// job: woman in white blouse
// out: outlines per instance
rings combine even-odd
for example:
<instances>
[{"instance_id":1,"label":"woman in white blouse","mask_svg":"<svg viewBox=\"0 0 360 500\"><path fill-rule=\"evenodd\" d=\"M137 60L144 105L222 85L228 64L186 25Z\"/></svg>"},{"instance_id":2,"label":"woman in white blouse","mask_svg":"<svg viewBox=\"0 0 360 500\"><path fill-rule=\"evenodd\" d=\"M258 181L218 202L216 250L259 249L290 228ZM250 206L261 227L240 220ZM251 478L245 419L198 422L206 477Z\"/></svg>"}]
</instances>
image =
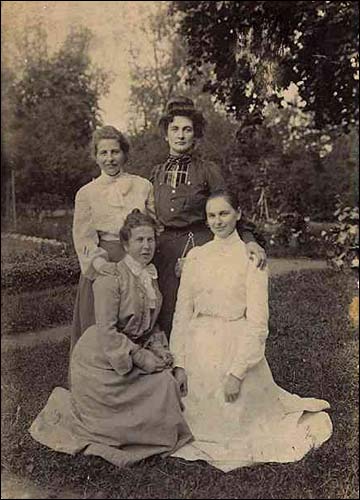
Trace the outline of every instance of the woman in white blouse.
<instances>
[{"instance_id":1,"label":"woman in white blouse","mask_svg":"<svg viewBox=\"0 0 360 500\"><path fill-rule=\"evenodd\" d=\"M225 471L239 467L264 462L290 462L299 460L312 448L318 447L332 435L332 422L325 411L330 405L324 400L300 397L284 390L275 383L265 356L265 345L268 334L268 269L261 270L248 258L244 242L240 238L236 230L236 225L241 216L235 195L222 190L211 194L206 205L207 222L215 237L212 241L200 247L196 247L187 255L181 279L169 348L175 356L177 378L181 383L185 407L185 417L195 437L195 441L180 449L175 455L190 460L203 459Z\"/></svg>"},{"instance_id":2,"label":"woman in white blouse","mask_svg":"<svg viewBox=\"0 0 360 500\"><path fill-rule=\"evenodd\" d=\"M152 184L147 180L139 176L127 173L124 168L128 158L129 144L123 135L115 127L105 126L94 131L92 142L92 153L101 171L101 175L81 188L76 194L73 227L73 236L74 244L81 268L81 274L75 303L71 341L71 351L79 338L88 327L95 324L94 303L92 284L96 277L100 275L110 275L115 273L115 264L125 255L119 239L119 230L122 226L127 215L135 208L155 217L154 200Z\"/></svg>"}]
</instances>

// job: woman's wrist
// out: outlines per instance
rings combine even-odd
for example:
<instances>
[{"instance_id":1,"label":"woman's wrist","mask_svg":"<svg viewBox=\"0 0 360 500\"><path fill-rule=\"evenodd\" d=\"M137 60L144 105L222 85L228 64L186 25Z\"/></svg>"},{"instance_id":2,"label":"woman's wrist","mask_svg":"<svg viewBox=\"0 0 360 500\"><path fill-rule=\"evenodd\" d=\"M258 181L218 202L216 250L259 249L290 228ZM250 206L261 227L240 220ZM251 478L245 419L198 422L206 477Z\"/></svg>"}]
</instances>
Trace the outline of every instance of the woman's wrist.
<instances>
[{"instance_id":1,"label":"woman's wrist","mask_svg":"<svg viewBox=\"0 0 360 500\"><path fill-rule=\"evenodd\" d=\"M177 371L181 371L181 370L185 371L186 370L182 367L178 365L174 366L172 369L173 373L175 373Z\"/></svg>"}]
</instances>

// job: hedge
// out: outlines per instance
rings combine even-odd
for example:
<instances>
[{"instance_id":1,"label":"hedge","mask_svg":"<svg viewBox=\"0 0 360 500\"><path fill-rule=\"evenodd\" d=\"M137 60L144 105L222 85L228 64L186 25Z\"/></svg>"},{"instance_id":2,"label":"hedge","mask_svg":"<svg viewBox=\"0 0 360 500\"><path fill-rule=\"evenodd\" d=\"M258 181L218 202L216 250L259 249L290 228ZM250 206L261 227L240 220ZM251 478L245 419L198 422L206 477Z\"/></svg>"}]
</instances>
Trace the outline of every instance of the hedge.
<instances>
[{"instance_id":1,"label":"hedge","mask_svg":"<svg viewBox=\"0 0 360 500\"><path fill-rule=\"evenodd\" d=\"M2 314L1 315L1 335L11 335L31 331L35 331L59 325L71 323L77 287L76 285L62 285L43 290L25 291L18 293L12 293L7 291L3 291L1 297Z\"/></svg>"},{"instance_id":2,"label":"hedge","mask_svg":"<svg viewBox=\"0 0 360 500\"><path fill-rule=\"evenodd\" d=\"M74 284L78 281L80 273L80 269L76 255L58 257L48 256L28 261L6 263L2 263L1 272L1 288L9 293L17 293L28 290L38 290L61 285L69 285Z\"/></svg>"}]
</instances>

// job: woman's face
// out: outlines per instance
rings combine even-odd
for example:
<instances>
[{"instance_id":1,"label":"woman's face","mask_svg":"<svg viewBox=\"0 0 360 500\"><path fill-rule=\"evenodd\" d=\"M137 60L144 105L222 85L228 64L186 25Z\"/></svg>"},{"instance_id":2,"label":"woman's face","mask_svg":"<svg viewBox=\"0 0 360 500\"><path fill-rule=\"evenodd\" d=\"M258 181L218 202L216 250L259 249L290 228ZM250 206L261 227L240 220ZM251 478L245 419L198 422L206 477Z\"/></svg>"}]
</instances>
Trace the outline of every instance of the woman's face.
<instances>
[{"instance_id":1,"label":"woman's face","mask_svg":"<svg viewBox=\"0 0 360 500\"><path fill-rule=\"evenodd\" d=\"M143 265L149 264L153 258L155 250L155 245L156 245L154 229L149 226L141 226L131 229L131 234L128 242L124 244L125 251L132 257L137 261Z\"/></svg>"},{"instance_id":2,"label":"woman's face","mask_svg":"<svg viewBox=\"0 0 360 500\"><path fill-rule=\"evenodd\" d=\"M191 150L194 144L194 128L192 120L190 118L183 116L175 116L172 122L169 123L167 134L167 140L169 144L170 152L173 155L178 156L182 154L186 153Z\"/></svg>"},{"instance_id":3,"label":"woman's face","mask_svg":"<svg viewBox=\"0 0 360 500\"><path fill-rule=\"evenodd\" d=\"M209 200L206 205L206 209L207 221L210 228L214 235L218 236L220 238L226 238L235 230L237 221L241 219L241 213L233 208L225 197L217 197Z\"/></svg>"},{"instance_id":4,"label":"woman's face","mask_svg":"<svg viewBox=\"0 0 360 500\"><path fill-rule=\"evenodd\" d=\"M126 159L125 155L120 146L119 142L115 139L101 139L97 146L96 161L102 172L103 172L110 176L114 176L123 171L123 167L125 163Z\"/></svg>"}]
</instances>

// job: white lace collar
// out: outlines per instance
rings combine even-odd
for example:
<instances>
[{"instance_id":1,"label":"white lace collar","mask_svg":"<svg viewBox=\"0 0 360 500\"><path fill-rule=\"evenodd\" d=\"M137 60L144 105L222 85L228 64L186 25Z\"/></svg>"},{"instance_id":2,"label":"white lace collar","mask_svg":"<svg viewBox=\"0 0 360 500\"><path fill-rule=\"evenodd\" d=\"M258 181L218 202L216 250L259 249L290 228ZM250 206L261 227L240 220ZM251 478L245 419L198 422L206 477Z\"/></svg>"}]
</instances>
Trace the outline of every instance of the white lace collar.
<instances>
[{"instance_id":1,"label":"white lace collar","mask_svg":"<svg viewBox=\"0 0 360 500\"><path fill-rule=\"evenodd\" d=\"M157 279L158 276L157 273L156 267L151 263L145 266L136 260L130 255L128 254L127 253L123 259L126 264L133 273L134 275L139 276L145 272L153 279Z\"/></svg>"},{"instance_id":2,"label":"white lace collar","mask_svg":"<svg viewBox=\"0 0 360 500\"><path fill-rule=\"evenodd\" d=\"M107 192L107 199L108 203L112 206L121 207L125 207L125 202L124 198L131 191L133 183L133 179L131 175L126 172L120 172L114 176L110 176L103 172L102 172L100 176L96 179L101 185L106 186Z\"/></svg>"},{"instance_id":3,"label":"white lace collar","mask_svg":"<svg viewBox=\"0 0 360 500\"><path fill-rule=\"evenodd\" d=\"M157 279L158 276L156 268L153 264L143 265L128 254L126 254L123 260L129 268L133 274L139 278L146 292L147 297L149 302L150 308L154 309L156 306L156 298L157 300L155 289L153 285L153 279Z\"/></svg>"}]
</instances>

